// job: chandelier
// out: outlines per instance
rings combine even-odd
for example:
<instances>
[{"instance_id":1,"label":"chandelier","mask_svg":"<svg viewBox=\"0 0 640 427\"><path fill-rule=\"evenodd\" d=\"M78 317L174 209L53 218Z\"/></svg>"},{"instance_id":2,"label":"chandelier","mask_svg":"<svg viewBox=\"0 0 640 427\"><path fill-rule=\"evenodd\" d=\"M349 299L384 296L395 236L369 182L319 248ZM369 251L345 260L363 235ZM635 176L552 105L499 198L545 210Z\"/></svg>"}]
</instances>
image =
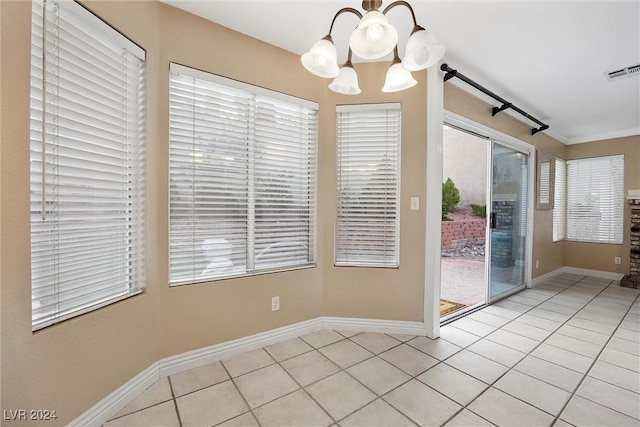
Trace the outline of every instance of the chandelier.
<instances>
[{"instance_id":1,"label":"chandelier","mask_svg":"<svg viewBox=\"0 0 640 427\"><path fill-rule=\"evenodd\" d=\"M382 4L382 0L364 0L361 7L366 11L365 15L350 6L339 10L333 18L328 34L313 45L311 49L301 57L302 64L309 72L320 77L334 79L329 86L332 91L347 95L356 95L361 93L358 83L358 78L352 63L352 53L361 58L370 60L382 58L393 51L394 57L386 76L382 92L396 92L412 87L417 83L410 72L425 69L437 63L444 56L445 47L437 41L430 31L417 24L415 14L410 4L405 1L396 1L390 4L382 12L378 11ZM331 36L332 29L337 17L346 12L355 14L360 20L356 29L351 33L347 60L340 69L337 60L337 52ZM408 7L413 19L413 29L406 45L404 59L401 60L398 54L398 35L396 30L389 22L385 15L393 8L400 5Z\"/></svg>"}]
</instances>

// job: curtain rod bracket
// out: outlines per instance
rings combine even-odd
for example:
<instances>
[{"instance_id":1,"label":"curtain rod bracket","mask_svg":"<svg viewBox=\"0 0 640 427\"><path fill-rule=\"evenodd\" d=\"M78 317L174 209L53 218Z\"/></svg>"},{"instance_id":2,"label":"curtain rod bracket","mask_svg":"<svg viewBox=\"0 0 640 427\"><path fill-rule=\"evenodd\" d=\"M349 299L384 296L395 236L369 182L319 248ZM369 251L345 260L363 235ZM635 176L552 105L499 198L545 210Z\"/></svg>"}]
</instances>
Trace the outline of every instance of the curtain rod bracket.
<instances>
[{"instance_id":1,"label":"curtain rod bracket","mask_svg":"<svg viewBox=\"0 0 640 427\"><path fill-rule=\"evenodd\" d=\"M457 71L454 70L453 72L448 72L444 77L444 82L445 82L454 77L456 77Z\"/></svg>"},{"instance_id":2,"label":"curtain rod bracket","mask_svg":"<svg viewBox=\"0 0 640 427\"><path fill-rule=\"evenodd\" d=\"M538 128L532 128L531 133L531 135L535 135L537 133L545 130L549 128L549 125L544 125Z\"/></svg>"},{"instance_id":3,"label":"curtain rod bracket","mask_svg":"<svg viewBox=\"0 0 640 427\"><path fill-rule=\"evenodd\" d=\"M494 116L499 113L511 107L513 105L510 103L506 103L499 107L493 107L492 110L492 116Z\"/></svg>"}]
</instances>

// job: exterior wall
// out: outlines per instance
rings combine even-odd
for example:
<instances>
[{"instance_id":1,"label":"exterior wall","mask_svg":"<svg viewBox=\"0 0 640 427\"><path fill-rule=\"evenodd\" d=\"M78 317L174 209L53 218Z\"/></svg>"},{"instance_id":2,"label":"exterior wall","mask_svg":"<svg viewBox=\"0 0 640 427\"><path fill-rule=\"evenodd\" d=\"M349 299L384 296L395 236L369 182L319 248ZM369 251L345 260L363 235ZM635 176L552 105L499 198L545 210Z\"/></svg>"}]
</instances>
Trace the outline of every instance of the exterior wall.
<instances>
[{"instance_id":1,"label":"exterior wall","mask_svg":"<svg viewBox=\"0 0 640 427\"><path fill-rule=\"evenodd\" d=\"M625 200L624 213L624 240L622 245L575 242L566 241L564 254L566 266L591 269L627 274L629 270L630 237L629 233L630 225L630 211ZM631 189L640 189L640 135L629 137L606 140L567 146L567 160L618 154L625 154L625 195ZM614 263L614 257L621 257L622 262L619 266Z\"/></svg>"},{"instance_id":2,"label":"exterior wall","mask_svg":"<svg viewBox=\"0 0 640 427\"><path fill-rule=\"evenodd\" d=\"M487 157L489 144L486 140L452 128L448 129L445 128L443 134L443 182L451 178L460 192L460 206L472 204L485 205L487 196Z\"/></svg>"},{"instance_id":3,"label":"exterior wall","mask_svg":"<svg viewBox=\"0 0 640 427\"><path fill-rule=\"evenodd\" d=\"M457 249L467 244L485 244L486 230L486 221L483 219L477 219L473 220L451 221L442 221L442 231L441 244L442 250Z\"/></svg>"}]
</instances>

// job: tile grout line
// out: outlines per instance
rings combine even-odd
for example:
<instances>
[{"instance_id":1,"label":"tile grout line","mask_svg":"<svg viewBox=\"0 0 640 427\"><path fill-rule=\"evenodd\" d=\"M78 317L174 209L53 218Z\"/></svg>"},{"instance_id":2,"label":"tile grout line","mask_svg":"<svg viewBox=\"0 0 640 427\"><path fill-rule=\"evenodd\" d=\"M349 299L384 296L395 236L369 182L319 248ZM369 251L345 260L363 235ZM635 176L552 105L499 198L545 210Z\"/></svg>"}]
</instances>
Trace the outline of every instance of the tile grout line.
<instances>
[{"instance_id":1,"label":"tile grout line","mask_svg":"<svg viewBox=\"0 0 640 427\"><path fill-rule=\"evenodd\" d=\"M179 427L183 427L182 421L179 410L176 397L174 392L172 383L170 378L167 375L167 380L169 384L171 394L178 421Z\"/></svg>"},{"instance_id":2,"label":"tile grout line","mask_svg":"<svg viewBox=\"0 0 640 427\"><path fill-rule=\"evenodd\" d=\"M261 427L262 425L253 412L251 406L242 393L234 380L234 378L229 371L222 361L219 362L223 368L228 376L236 391L240 396L248 409L248 413L250 413L255 420L258 426ZM263 368L258 368L258 369L248 372L238 376L238 377L249 373L253 372ZM229 418L232 419L237 418L237 417L247 413L239 414L239 415L235 417ZM220 424L229 420L222 420ZM276 360L269 355L274 361ZM266 366L271 366L271 364Z\"/></svg>"},{"instance_id":3,"label":"tile grout line","mask_svg":"<svg viewBox=\"0 0 640 427\"><path fill-rule=\"evenodd\" d=\"M512 397L522 401L544 412L553 416L554 420L551 425L555 424L564 410L575 394L579 387L582 383L595 363L607 344L610 340L617 329L617 326L616 329L610 333L609 338L600 351L595 357L592 362L587 369L584 374L577 371L573 371L583 375L581 379L572 392L567 392L570 393L569 398L560 410L557 415L550 414L550 413L540 408L538 408L523 400L506 392L502 391L506 394ZM596 294L578 310L566 320L562 324L562 325L554 330L549 336L554 334L565 325L572 319L581 311L595 300L599 296L609 288L613 285L614 281L610 281L608 285L603 288ZM530 351L525 357L529 356L534 357L531 353L546 341L549 337L545 338L545 340L541 341L540 344ZM546 344L576 354L587 357L590 357L585 355L578 353L559 347L554 346L551 344ZM566 290L578 284L584 278L565 289ZM573 370L564 366L556 364L557 363L546 361L558 366L563 367L567 369ZM560 388L547 382L534 377L532 377L548 384L555 387ZM626 316L631 308L633 304L633 302L627 310ZM503 376L513 369L513 367L506 372ZM524 373L523 374L531 377L531 375ZM624 320L624 315L623 317L619 324ZM590 276L585 276L586 278ZM635 298L634 301L635 304Z\"/></svg>"},{"instance_id":4,"label":"tile grout line","mask_svg":"<svg viewBox=\"0 0 640 427\"><path fill-rule=\"evenodd\" d=\"M301 353L297 355L279 361L274 358L274 359L278 365L300 388L278 398L279 399L285 396L287 396L301 390L325 413L334 424L338 423L333 416L320 404L302 384L293 377L285 367L281 365L281 363L299 356L310 353L315 351L332 363L339 369L342 369L338 365L319 351L319 348L323 348L341 341L348 339L348 338L336 331L334 331L343 337L343 339L334 342L317 348L303 339L302 337L297 337L306 344L311 347L310 351ZM314 384L324 379L325 378L309 383L307 386ZM339 371L326 377L327 378L340 372Z\"/></svg>"},{"instance_id":5,"label":"tile grout line","mask_svg":"<svg viewBox=\"0 0 640 427\"><path fill-rule=\"evenodd\" d=\"M512 367L507 367L508 369L501 375L492 382L487 384L489 385L486 388L474 398L465 405L461 405L462 407L447 420L445 422L443 425L445 425L461 413L466 409L475 415L480 417L486 420L487 419L467 408L488 390L492 388L500 379L513 369L514 364ZM579 282L584 279L580 279L569 286L562 289L562 291L557 292L553 295L536 305L531 307L530 309L511 319L506 319L509 321L498 327L488 335L496 331L501 329L505 326L515 321L522 316L540 305L541 305L556 296L579 283ZM477 340L470 344L461 348L461 350L446 358L441 361L441 363L445 363L450 358L464 350L468 349L468 347L485 338L486 337L481 337ZM486 382L468 373L462 371L451 365L447 364L447 366L450 366L455 369L473 378L486 384ZM542 344L543 340L535 347L528 353L516 362L516 364L518 363L528 356L532 352ZM481 357L485 357L476 353L471 350L467 350ZM501 316L494 315L494 316L501 317ZM559 329L562 325L556 329ZM508 395L510 396L515 398L514 396ZM553 333L552 331L550 335ZM487 313L490 314L492 313ZM492 326L494 325L489 325ZM492 359L487 359L490 360ZM498 363L500 362L495 362ZM540 408L535 408L538 409Z\"/></svg>"},{"instance_id":6,"label":"tile grout line","mask_svg":"<svg viewBox=\"0 0 640 427\"><path fill-rule=\"evenodd\" d=\"M532 349L527 353L512 366L508 367L507 371L506 371L495 380L481 393L468 403L461 408L458 412L454 413L443 425L448 422L460 413L465 409L468 410L476 415L481 416L470 409L467 408L488 390L492 388L498 381L514 369L514 367L528 356L535 357L530 355L533 352L545 342L547 338L557 332L560 328L566 324L580 311L595 299L599 295L612 285L615 282L610 281L608 285L604 287L597 293L577 311L562 323L561 325L551 332L551 334ZM535 308L554 297L572 288L577 285L584 280L590 276L583 276L583 277L569 286L565 288L561 291L537 305L532 307L527 311L522 313L518 316L512 319L497 329L501 329L508 324L513 322ZM517 397L498 389L500 391L512 397L549 415L554 416L554 420L551 425L555 424L558 418L568 403L573 397L577 388L576 388L560 411L556 416L553 415ZM481 340L486 337L480 337L480 339L462 348L457 354L461 351L467 349L476 342ZM583 374L583 379L580 381L579 386L586 376L590 368ZM467 373L466 374L474 378L483 382L485 382ZM450 356L441 362L443 362L456 354ZM478 354L471 350L467 350L475 354ZM542 381L548 384L553 386L553 384L550 384L545 381ZM595 363L596 357L593 363ZM478 356L485 357L480 355ZM630 305L629 311L631 307Z\"/></svg>"},{"instance_id":7,"label":"tile grout line","mask_svg":"<svg viewBox=\"0 0 640 427\"><path fill-rule=\"evenodd\" d=\"M515 320L519 318L533 309L544 303L575 285L585 278L586 276L581 279L575 282L552 295L542 300L537 304L535 306L531 306L528 310L511 319L503 318L509 321L496 328L491 332L484 336L479 336L479 339L470 344L466 346L459 346L455 343L450 342L445 339L441 338L444 341L453 345L460 347L460 350L456 351L455 353L440 360L436 358L438 360L438 364L435 365L423 372L424 373L438 365L443 363L448 366L482 383L488 386L477 396L465 405L462 405L429 385L424 383L417 378L417 375L415 378L416 380L450 400L461 406L461 408L453 414L450 418L446 420L443 424L444 425L450 421L465 410L468 410L475 415L489 422L490 421L478 414L467 408L472 403L494 385L501 378L509 372L513 368L507 366L508 370L491 383L488 383L465 372L460 370L453 366L446 363L448 359L459 353L475 343L485 338L492 333L515 321ZM489 306L484 306L468 314L480 311ZM450 322L447 322L447 324L453 323L457 320L464 318L463 316ZM494 327L494 325L490 325L480 321L476 320L477 322L482 323L489 326ZM481 357L485 357L470 350L467 350ZM524 359L528 354L525 354L518 362ZM505 299L518 294L516 293L505 298ZM473 333L459 329L465 332L475 335ZM503 317L498 315L492 314L494 316L499 317ZM531 351L535 350L537 346L532 350ZM421 350L416 348L416 350L421 351ZM495 362L501 364L499 362ZM454 327L453 325L450 326Z\"/></svg>"},{"instance_id":8,"label":"tile grout line","mask_svg":"<svg viewBox=\"0 0 640 427\"><path fill-rule=\"evenodd\" d=\"M373 353L368 349L355 341L351 340L351 338L363 334L363 332L344 338L350 341L360 347L373 354L373 356L365 359L347 367L348 368L342 368L336 364L342 371L368 390L374 394L377 397L371 401L347 414L338 420L333 421L337 424L340 425L339 423L360 410L378 400L382 400L393 408L417 426L419 425L405 413L401 411L389 402L383 399L383 396L406 384L416 378L393 364L379 357L379 355L385 352L401 346L407 342L399 340L385 333L381 334L398 341L398 345L393 346L386 350L378 354ZM410 376L408 380L403 382L382 395L371 389L365 384L351 374L347 369L369 360L376 358L376 357L387 363ZM341 332L335 331L337 333Z\"/></svg>"},{"instance_id":9,"label":"tile grout line","mask_svg":"<svg viewBox=\"0 0 640 427\"><path fill-rule=\"evenodd\" d=\"M370 352L369 350L337 331L333 331L339 334L342 338L334 342L322 346L316 347L306 341L301 337L297 337L311 347L311 350L296 355L279 361L274 358L265 347L261 348L274 360L274 363L267 366L271 366L278 365L299 387L299 388L269 401L252 409L234 382L237 390L249 408L256 421L260 424L252 410L254 410L269 404L279 399L290 395L300 390L304 391L311 400L318 405L320 409L328 415L332 422L337 424L338 422L305 388L317 383L327 378L343 372L374 394L376 398L339 419L343 420L354 413L367 406L376 400L383 398L368 387L350 374L346 369L379 356L373 353L372 356L362 360L353 365L343 368L318 350L343 341L349 341ZM339 369L338 371L325 377L312 382L304 386L293 377L280 363L305 354L311 353L315 351ZM263 367L247 372L237 377L265 368ZM389 350L405 343L399 340L399 344L390 348ZM362 335L362 331L352 336ZM232 381L234 378L226 371Z\"/></svg>"},{"instance_id":10,"label":"tile grout line","mask_svg":"<svg viewBox=\"0 0 640 427\"><path fill-rule=\"evenodd\" d=\"M636 301L640 298L640 295L636 295L634 300L628 308L616 327L611 333L609 337L598 353L577 385L569 398L559 411L551 425L551 427L555 425L566 408L576 394L576 393L587 377L597 362L609 343L613 338L615 334L631 310ZM629 416L608 406L601 405L611 410L626 416ZM594 402L590 399L580 396L579 397ZM613 282L602 291L605 290L615 282ZM598 402L593 403L600 405Z\"/></svg>"},{"instance_id":11,"label":"tile grout line","mask_svg":"<svg viewBox=\"0 0 640 427\"><path fill-rule=\"evenodd\" d=\"M375 399L366 403L362 406L355 409L336 421L330 414L331 419L337 424L369 405L378 400L382 400L411 422L417 426L421 425L383 397L413 380L415 380L436 392L445 398L459 404L447 396L420 381L417 377L421 375L440 363L440 361L435 365L421 372L415 376L403 370L392 363L381 358L380 354L401 346L406 345L430 357L431 356L409 345L408 342L417 337L415 337L406 341L402 341L395 338L386 333L381 334L389 337L398 341L399 343L377 354L373 353L368 349L350 338L364 334L363 332L347 337L341 334L337 331L333 331L343 336L347 340L372 353L372 356L358 362L345 368L341 367L331 360L327 358L343 372L353 379L358 383L375 395ZM357 378L352 375L347 369L374 358L378 358L384 362L389 364L400 371L410 376L410 378L387 391L381 395L376 392L363 383ZM338 373L337 372L308 385L312 385ZM323 353L319 352L319 348L323 348L336 343L335 342L325 346L314 349L322 355L326 357ZM311 397L324 411L324 407L311 396ZM336 342L344 341L342 340Z\"/></svg>"}]
</instances>

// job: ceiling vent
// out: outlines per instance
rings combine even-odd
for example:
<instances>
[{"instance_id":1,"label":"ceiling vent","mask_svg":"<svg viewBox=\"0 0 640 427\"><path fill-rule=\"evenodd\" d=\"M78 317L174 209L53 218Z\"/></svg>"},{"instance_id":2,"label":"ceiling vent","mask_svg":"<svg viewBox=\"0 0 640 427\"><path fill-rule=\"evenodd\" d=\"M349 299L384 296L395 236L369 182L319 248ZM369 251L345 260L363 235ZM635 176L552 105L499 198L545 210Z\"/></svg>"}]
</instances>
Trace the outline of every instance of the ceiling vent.
<instances>
[{"instance_id":1,"label":"ceiling vent","mask_svg":"<svg viewBox=\"0 0 640 427\"><path fill-rule=\"evenodd\" d=\"M604 73L606 78L610 82L622 79L623 78L628 78L634 76L640 76L640 64L631 66L617 70Z\"/></svg>"}]
</instances>

